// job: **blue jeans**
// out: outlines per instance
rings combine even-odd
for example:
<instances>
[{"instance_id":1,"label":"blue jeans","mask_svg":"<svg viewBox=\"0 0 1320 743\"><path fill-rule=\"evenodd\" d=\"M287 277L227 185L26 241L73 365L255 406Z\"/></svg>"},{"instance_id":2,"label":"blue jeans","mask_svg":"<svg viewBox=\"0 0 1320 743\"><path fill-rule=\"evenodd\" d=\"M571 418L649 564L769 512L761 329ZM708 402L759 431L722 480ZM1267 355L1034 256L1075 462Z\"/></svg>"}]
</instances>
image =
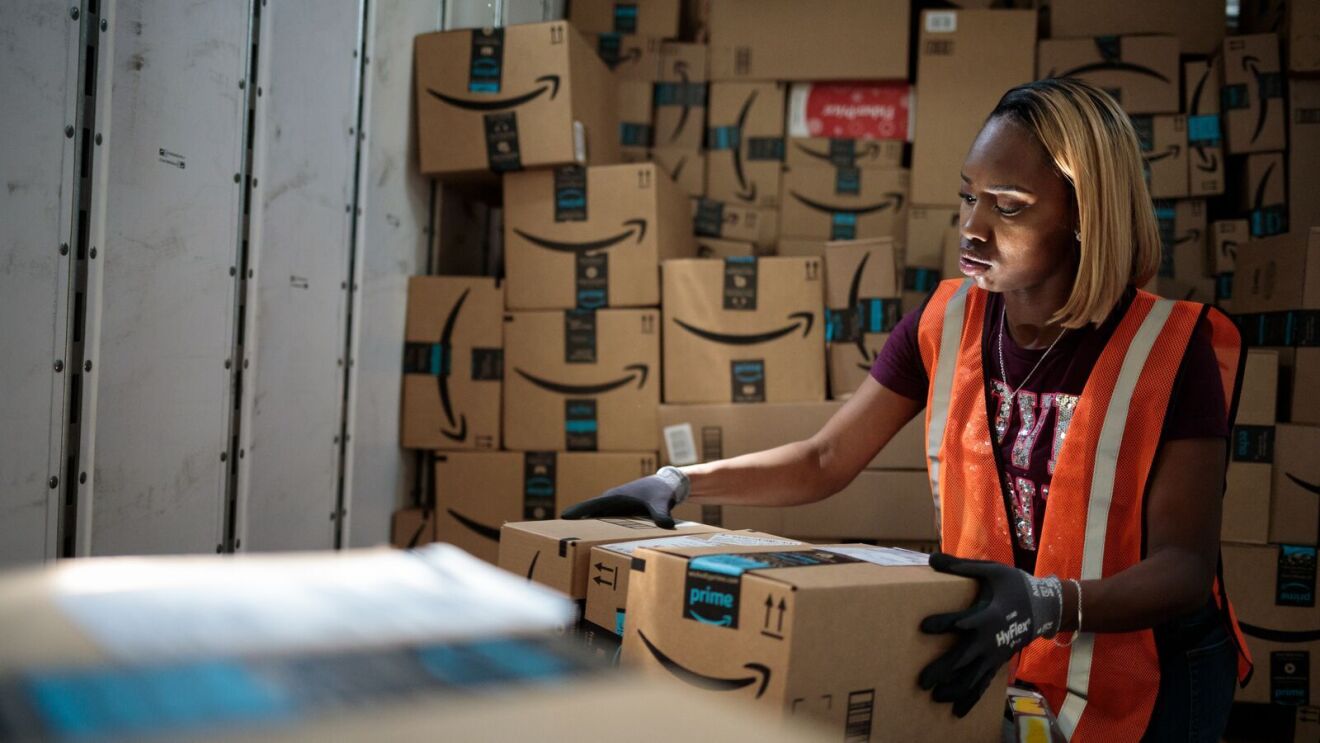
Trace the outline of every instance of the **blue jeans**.
<instances>
[{"instance_id":1,"label":"blue jeans","mask_svg":"<svg viewBox=\"0 0 1320 743\"><path fill-rule=\"evenodd\" d=\"M1153 742L1173 741L1195 743L1220 741L1228 719L1237 681L1237 648L1225 621L1212 599L1207 606L1187 616L1155 628L1155 636L1160 662L1160 684L1152 716L1143 740Z\"/></svg>"}]
</instances>

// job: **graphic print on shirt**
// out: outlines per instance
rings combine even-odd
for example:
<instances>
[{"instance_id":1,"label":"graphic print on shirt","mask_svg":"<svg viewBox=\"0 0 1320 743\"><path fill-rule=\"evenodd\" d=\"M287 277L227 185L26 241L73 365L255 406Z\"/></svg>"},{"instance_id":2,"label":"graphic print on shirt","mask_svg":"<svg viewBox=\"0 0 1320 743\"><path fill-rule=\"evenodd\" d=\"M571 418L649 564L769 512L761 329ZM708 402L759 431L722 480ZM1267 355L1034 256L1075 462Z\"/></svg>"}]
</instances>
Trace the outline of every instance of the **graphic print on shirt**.
<instances>
[{"instance_id":1,"label":"graphic print on shirt","mask_svg":"<svg viewBox=\"0 0 1320 743\"><path fill-rule=\"evenodd\" d=\"M1059 453L1073 418L1079 396L1054 392L1044 393L1022 390L1011 400L1012 389L1002 381L991 378L990 391L994 412L993 425L997 446L1001 446L1012 431L1013 441L1005 467L1004 480L1013 511L1012 516L1013 528L1019 548L1036 551L1038 522L1048 498L1049 478L1055 470ZM1032 458L1043 435L1048 436L1049 452L1044 478L1032 476Z\"/></svg>"}]
</instances>

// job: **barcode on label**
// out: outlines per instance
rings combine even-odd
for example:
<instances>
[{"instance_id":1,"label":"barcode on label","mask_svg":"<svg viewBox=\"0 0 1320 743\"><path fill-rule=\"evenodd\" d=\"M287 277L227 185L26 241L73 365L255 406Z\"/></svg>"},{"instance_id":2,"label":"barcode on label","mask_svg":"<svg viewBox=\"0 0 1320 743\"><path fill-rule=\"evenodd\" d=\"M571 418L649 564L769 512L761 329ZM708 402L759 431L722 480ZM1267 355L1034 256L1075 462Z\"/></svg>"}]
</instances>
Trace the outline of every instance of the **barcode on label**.
<instances>
[{"instance_id":1,"label":"barcode on label","mask_svg":"<svg viewBox=\"0 0 1320 743\"><path fill-rule=\"evenodd\" d=\"M698 459L692 426L689 422L665 427L663 431L669 464L677 466L682 466L698 463Z\"/></svg>"},{"instance_id":2,"label":"barcode on label","mask_svg":"<svg viewBox=\"0 0 1320 743\"><path fill-rule=\"evenodd\" d=\"M953 11L928 11L926 14L925 31L929 33L951 33L957 31L957 14Z\"/></svg>"}]
</instances>

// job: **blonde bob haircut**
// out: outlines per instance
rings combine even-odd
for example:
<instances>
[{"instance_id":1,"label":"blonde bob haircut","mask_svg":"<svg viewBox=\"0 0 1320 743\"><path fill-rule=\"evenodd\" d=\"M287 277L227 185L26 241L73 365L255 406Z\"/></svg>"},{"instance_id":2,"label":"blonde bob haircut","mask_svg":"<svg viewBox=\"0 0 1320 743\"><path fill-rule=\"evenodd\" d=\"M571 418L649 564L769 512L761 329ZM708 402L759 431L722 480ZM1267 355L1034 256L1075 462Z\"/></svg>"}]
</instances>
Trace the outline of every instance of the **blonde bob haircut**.
<instances>
[{"instance_id":1,"label":"blonde bob haircut","mask_svg":"<svg viewBox=\"0 0 1320 743\"><path fill-rule=\"evenodd\" d=\"M1161 245L1153 205L1144 177L1143 161L1136 133L1129 118L1110 95L1088 83L1070 78L1040 80L1019 86L1005 93L987 120L1008 115L1036 135L1060 175L1070 184L1079 216L1080 251L1077 275L1069 298L1051 320L1071 328L1103 322L1129 286L1143 286L1156 274L1161 258Z\"/></svg>"}]
</instances>

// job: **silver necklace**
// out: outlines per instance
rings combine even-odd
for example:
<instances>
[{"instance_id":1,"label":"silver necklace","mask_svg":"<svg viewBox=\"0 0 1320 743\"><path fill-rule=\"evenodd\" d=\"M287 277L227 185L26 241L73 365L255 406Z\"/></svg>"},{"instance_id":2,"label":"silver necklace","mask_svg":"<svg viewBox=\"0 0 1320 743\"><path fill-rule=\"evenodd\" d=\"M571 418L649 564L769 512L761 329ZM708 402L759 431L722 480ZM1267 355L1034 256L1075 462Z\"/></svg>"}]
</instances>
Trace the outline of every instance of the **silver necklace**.
<instances>
[{"instance_id":1,"label":"silver necklace","mask_svg":"<svg viewBox=\"0 0 1320 743\"><path fill-rule=\"evenodd\" d=\"M1022 390L1060 339L1065 335L1068 328L1064 328L1041 356L1020 385L1010 393L1007 399L1007 404L1011 406L1018 393ZM998 336L998 358L1001 375L1006 386L1011 386L1007 378L1003 354L1003 339L1006 314L1006 306L1002 306L1001 311L1001 318Z\"/></svg>"}]
</instances>

